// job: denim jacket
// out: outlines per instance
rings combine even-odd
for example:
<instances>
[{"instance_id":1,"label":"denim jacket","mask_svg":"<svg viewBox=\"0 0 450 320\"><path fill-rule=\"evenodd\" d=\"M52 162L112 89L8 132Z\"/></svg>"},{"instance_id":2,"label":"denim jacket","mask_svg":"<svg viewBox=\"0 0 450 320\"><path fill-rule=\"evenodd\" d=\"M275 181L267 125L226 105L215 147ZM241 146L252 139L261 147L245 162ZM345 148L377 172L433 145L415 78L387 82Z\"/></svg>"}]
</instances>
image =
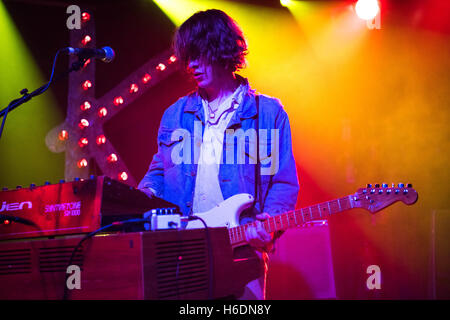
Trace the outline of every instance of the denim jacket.
<instances>
[{"instance_id":1,"label":"denim jacket","mask_svg":"<svg viewBox=\"0 0 450 320\"><path fill-rule=\"evenodd\" d=\"M154 155L148 171L138 185L139 189L150 188L156 191L155 195L179 206L184 215L194 214L192 208L197 168L197 158L205 126L205 118L200 94L196 91L181 98L166 110L162 118L158 132L158 152ZM259 139L261 170L260 180L263 198L263 211L274 215L295 209L299 187L295 161L293 155L289 119L280 102L276 99L260 94L259 113ZM251 134L255 132L255 120L257 113L255 98L255 91L250 88L246 79L240 78L245 82L247 89L242 102L234 113L228 124L223 145L222 161L219 170L219 181L224 200L238 193L247 193L255 195L255 169L256 143ZM255 210L260 211L258 202Z\"/></svg>"}]
</instances>

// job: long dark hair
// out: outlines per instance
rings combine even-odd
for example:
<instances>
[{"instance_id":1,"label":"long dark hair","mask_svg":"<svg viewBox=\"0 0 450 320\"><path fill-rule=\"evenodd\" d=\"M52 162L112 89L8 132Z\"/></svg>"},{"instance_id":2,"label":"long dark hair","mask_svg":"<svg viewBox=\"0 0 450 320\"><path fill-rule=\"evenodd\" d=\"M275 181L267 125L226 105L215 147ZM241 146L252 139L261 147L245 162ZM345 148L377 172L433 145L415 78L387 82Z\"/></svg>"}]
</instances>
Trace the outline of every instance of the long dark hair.
<instances>
[{"instance_id":1,"label":"long dark hair","mask_svg":"<svg viewBox=\"0 0 450 320\"><path fill-rule=\"evenodd\" d=\"M219 63L224 66L228 70L234 72L245 67L245 55L248 53L247 48L247 44L241 29L234 20L221 10L213 9L197 12L184 22L178 29L175 34L173 44L174 50L177 57L186 68L190 59L205 59L210 63Z\"/></svg>"}]
</instances>

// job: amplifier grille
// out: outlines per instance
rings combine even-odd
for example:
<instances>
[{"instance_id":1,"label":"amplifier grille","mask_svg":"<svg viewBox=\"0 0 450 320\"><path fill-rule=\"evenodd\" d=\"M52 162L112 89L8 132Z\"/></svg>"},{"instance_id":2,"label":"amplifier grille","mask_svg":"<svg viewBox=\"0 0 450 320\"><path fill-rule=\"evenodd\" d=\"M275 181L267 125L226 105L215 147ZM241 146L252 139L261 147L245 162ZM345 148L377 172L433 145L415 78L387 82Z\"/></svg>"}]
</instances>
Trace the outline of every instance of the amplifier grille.
<instances>
[{"instance_id":1,"label":"amplifier grille","mask_svg":"<svg viewBox=\"0 0 450 320\"><path fill-rule=\"evenodd\" d=\"M192 240L161 242L156 243L157 291L159 299L170 299L194 292L208 290L208 254L206 248L205 239L190 239Z\"/></svg>"},{"instance_id":2,"label":"amplifier grille","mask_svg":"<svg viewBox=\"0 0 450 320\"><path fill-rule=\"evenodd\" d=\"M39 248L39 272L66 272L70 258L75 247L76 246L62 246L58 247ZM82 271L83 257L82 247L79 247L71 263L79 266Z\"/></svg>"},{"instance_id":3,"label":"amplifier grille","mask_svg":"<svg viewBox=\"0 0 450 320\"><path fill-rule=\"evenodd\" d=\"M29 273L31 272L31 249L18 249L16 250L0 250L0 275L16 274Z\"/></svg>"}]
</instances>

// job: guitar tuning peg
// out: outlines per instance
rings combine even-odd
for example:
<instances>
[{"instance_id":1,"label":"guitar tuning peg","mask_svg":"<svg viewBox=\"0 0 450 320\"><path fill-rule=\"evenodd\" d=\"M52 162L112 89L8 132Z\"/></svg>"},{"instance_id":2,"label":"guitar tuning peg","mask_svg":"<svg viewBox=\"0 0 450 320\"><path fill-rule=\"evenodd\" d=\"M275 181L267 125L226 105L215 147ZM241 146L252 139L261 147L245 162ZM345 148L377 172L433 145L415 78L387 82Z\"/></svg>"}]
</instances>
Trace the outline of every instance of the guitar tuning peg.
<instances>
[{"instance_id":1,"label":"guitar tuning peg","mask_svg":"<svg viewBox=\"0 0 450 320\"><path fill-rule=\"evenodd\" d=\"M404 184L403 183L399 183L398 186L399 188L403 188L404 186Z\"/></svg>"},{"instance_id":2,"label":"guitar tuning peg","mask_svg":"<svg viewBox=\"0 0 450 320\"><path fill-rule=\"evenodd\" d=\"M391 186L393 188L395 188L395 183L392 183Z\"/></svg>"},{"instance_id":3,"label":"guitar tuning peg","mask_svg":"<svg viewBox=\"0 0 450 320\"><path fill-rule=\"evenodd\" d=\"M367 188L372 188L372 184L367 184Z\"/></svg>"},{"instance_id":4,"label":"guitar tuning peg","mask_svg":"<svg viewBox=\"0 0 450 320\"><path fill-rule=\"evenodd\" d=\"M379 184L375 184L375 188L379 188L381 186Z\"/></svg>"},{"instance_id":5,"label":"guitar tuning peg","mask_svg":"<svg viewBox=\"0 0 450 320\"><path fill-rule=\"evenodd\" d=\"M407 188L412 188L412 184L410 183L408 183L407 186Z\"/></svg>"},{"instance_id":6,"label":"guitar tuning peg","mask_svg":"<svg viewBox=\"0 0 450 320\"><path fill-rule=\"evenodd\" d=\"M388 186L388 184L387 183L383 183L382 186L382 188L387 188Z\"/></svg>"}]
</instances>

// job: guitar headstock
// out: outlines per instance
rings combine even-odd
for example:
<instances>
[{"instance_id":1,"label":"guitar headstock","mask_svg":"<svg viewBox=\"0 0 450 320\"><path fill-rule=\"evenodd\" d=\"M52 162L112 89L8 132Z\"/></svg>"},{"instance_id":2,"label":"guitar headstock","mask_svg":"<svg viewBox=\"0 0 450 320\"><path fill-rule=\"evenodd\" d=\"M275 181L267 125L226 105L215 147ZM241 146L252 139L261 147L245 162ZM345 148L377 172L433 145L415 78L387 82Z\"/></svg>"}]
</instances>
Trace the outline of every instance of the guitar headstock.
<instances>
[{"instance_id":1,"label":"guitar headstock","mask_svg":"<svg viewBox=\"0 0 450 320\"><path fill-rule=\"evenodd\" d=\"M378 185L380 184L370 185L370 184L365 188L358 189L356 194L353 195L353 203L355 207L360 207L366 209L372 213L378 212L379 211L398 201L401 201L408 205L414 204L417 200L418 196L417 191L413 189L411 184L404 185L403 183L399 183L396 187L393 183L391 187L386 184Z\"/></svg>"}]
</instances>

